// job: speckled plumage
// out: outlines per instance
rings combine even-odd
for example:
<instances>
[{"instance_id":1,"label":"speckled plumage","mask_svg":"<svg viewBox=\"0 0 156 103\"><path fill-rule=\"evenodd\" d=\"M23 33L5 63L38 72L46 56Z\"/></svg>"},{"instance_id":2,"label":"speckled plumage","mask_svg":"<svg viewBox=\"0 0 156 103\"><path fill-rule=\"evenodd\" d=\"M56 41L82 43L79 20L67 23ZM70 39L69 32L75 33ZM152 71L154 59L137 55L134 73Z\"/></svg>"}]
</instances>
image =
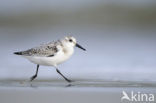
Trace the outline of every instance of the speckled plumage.
<instances>
[{"instance_id":1,"label":"speckled plumage","mask_svg":"<svg viewBox=\"0 0 156 103\"><path fill-rule=\"evenodd\" d=\"M58 45L62 45L62 44L59 40L55 42L51 42L47 44L44 44L40 46L26 50L27 51L15 52L18 53L24 56L36 56L45 57L49 57L53 55L54 57L55 53L57 53L59 49L57 47Z\"/></svg>"},{"instance_id":2,"label":"speckled plumage","mask_svg":"<svg viewBox=\"0 0 156 103\"><path fill-rule=\"evenodd\" d=\"M31 81L35 79L37 77L38 71L40 65L49 66L53 66L57 69L56 70L66 81L70 82L72 81L67 78L58 70L57 65L61 64L62 63L70 58L74 52L74 47L76 46L85 51L85 49L78 44L77 43L75 38L71 36L68 36L66 37L61 40L59 40L55 42L51 42L47 44L42 45L37 47L26 50L27 51L15 52L14 54L23 56L25 58L32 62L32 63L37 64L36 74L35 75L31 77Z\"/></svg>"}]
</instances>

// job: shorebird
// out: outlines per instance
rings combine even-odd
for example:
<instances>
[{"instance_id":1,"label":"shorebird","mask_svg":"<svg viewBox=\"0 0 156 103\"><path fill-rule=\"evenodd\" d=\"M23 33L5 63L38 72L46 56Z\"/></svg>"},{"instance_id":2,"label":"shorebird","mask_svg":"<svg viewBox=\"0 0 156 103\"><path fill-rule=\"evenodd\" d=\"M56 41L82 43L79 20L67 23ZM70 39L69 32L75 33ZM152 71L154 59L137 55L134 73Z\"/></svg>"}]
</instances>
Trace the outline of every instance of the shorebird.
<instances>
[{"instance_id":1,"label":"shorebird","mask_svg":"<svg viewBox=\"0 0 156 103\"><path fill-rule=\"evenodd\" d=\"M49 42L51 43L41 45L37 47L26 50L27 51L14 52L14 54L19 55L20 55L25 58L32 62L32 63L37 64L37 67L35 75L33 75L30 79L30 81L32 81L36 78L38 74L38 70L40 65L47 66L52 66L56 68L57 73L59 73L67 82L71 82L71 80L66 77L59 71L58 66L60 64L67 60L71 57L74 52L74 48L75 46L85 51L87 50L83 48L83 47L79 45L74 37L70 36L67 36L63 38L63 39L55 41L56 42Z\"/></svg>"}]
</instances>

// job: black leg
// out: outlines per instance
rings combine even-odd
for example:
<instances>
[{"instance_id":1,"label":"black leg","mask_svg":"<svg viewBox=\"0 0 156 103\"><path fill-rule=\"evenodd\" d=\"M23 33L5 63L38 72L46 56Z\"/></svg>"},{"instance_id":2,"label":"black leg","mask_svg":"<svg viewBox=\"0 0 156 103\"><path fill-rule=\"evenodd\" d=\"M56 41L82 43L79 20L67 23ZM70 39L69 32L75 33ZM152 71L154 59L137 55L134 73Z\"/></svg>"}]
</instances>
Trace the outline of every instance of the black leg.
<instances>
[{"instance_id":1,"label":"black leg","mask_svg":"<svg viewBox=\"0 0 156 103\"><path fill-rule=\"evenodd\" d=\"M36 78L38 73L39 65L37 65L36 74L32 76L30 80L32 81Z\"/></svg>"},{"instance_id":2,"label":"black leg","mask_svg":"<svg viewBox=\"0 0 156 103\"><path fill-rule=\"evenodd\" d=\"M72 81L68 79L56 68L57 73L58 73L68 82L72 82Z\"/></svg>"}]
</instances>

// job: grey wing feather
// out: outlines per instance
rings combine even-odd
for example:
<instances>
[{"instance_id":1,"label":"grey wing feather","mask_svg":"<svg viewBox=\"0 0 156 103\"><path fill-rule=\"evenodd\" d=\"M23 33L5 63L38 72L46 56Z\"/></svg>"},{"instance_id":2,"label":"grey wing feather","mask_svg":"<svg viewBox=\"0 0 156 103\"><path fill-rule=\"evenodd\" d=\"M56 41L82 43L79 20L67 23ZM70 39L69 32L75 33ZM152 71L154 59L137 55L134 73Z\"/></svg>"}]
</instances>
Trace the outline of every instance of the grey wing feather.
<instances>
[{"instance_id":1,"label":"grey wing feather","mask_svg":"<svg viewBox=\"0 0 156 103\"><path fill-rule=\"evenodd\" d=\"M61 44L59 43L61 42L53 42L55 43L51 42L50 43L43 45L40 46L35 48L32 48L28 50L20 52L16 52L13 54L28 56L38 56L51 57L55 55L58 51L57 45Z\"/></svg>"}]
</instances>

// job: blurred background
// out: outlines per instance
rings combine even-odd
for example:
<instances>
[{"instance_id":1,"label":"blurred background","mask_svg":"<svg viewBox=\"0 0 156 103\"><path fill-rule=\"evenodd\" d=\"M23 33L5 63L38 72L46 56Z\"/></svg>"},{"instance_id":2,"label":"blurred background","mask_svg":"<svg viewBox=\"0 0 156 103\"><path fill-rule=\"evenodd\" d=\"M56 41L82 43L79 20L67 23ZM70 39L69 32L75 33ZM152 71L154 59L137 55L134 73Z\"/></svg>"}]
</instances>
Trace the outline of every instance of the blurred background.
<instances>
[{"instance_id":1,"label":"blurred background","mask_svg":"<svg viewBox=\"0 0 156 103\"><path fill-rule=\"evenodd\" d=\"M71 59L64 63L59 66L60 71L69 78L74 80L78 79L80 80L91 79L109 80L113 81L115 80L138 81L155 81L156 75L156 5L156 0L84 0L22 0L0 0L0 48L1 46L0 55L0 79L24 79L28 80L35 73L36 69L36 65L32 64L27 60L19 56L13 55L13 52L18 51L25 50L39 45L45 43L62 38L67 35L71 35L77 38L78 43L88 50L85 52L81 50L76 48L75 52ZM39 72L38 79L62 79L56 72L53 67L47 67L41 66Z\"/></svg>"}]
</instances>

